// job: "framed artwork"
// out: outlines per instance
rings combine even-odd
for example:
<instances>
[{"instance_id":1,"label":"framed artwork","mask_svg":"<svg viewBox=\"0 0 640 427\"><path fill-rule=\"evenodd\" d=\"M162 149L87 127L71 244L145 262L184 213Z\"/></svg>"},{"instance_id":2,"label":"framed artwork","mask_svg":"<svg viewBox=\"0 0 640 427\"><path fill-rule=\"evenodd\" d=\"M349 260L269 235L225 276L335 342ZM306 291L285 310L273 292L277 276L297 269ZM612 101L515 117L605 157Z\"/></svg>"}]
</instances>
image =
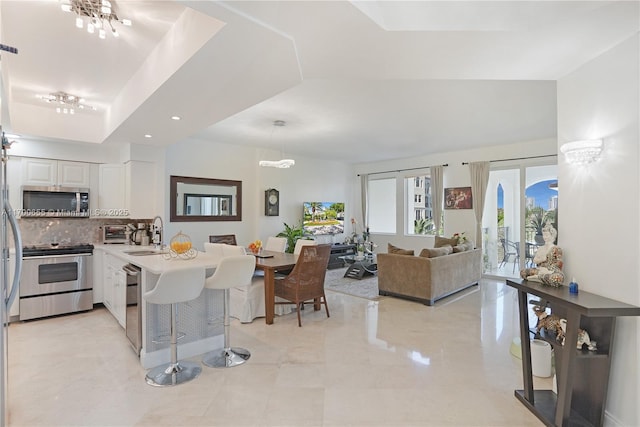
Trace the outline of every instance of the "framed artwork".
<instances>
[{"instance_id":1,"label":"framed artwork","mask_svg":"<svg viewBox=\"0 0 640 427\"><path fill-rule=\"evenodd\" d=\"M472 194L471 187L457 187L453 188L445 188L444 193L444 209L472 209L473 206L472 201Z\"/></svg>"}]
</instances>

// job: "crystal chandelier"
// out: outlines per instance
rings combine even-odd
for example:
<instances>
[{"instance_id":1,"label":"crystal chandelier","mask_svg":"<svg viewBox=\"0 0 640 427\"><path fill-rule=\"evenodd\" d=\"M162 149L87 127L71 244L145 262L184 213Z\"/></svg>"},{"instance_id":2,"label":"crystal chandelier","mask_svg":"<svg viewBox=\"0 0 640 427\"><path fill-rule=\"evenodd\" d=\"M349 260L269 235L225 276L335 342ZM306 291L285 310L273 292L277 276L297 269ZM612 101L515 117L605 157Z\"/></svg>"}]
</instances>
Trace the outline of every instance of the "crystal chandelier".
<instances>
[{"instance_id":1,"label":"crystal chandelier","mask_svg":"<svg viewBox=\"0 0 640 427\"><path fill-rule=\"evenodd\" d=\"M122 24L126 26L131 26L132 22L128 19L120 19L113 10L111 1L107 0L61 0L61 7L64 12L75 12L76 16L76 27L82 29L85 25L85 17L87 21L86 26L87 32L92 34L97 32L100 39L105 39L107 29L111 32L114 37L118 37L119 33L113 25L114 21Z\"/></svg>"},{"instance_id":2,"label":"crystal chandelier","mask_svg":"<svg viewBox=\"0 0 640 427\"><path fill-rule=\"evenodd\" d=\"M40 99L48 103L57 103L56 112L62 114L75 114L75 109L88 109L96 111L96 107L85 104L85 100L80 97L60 91L59 92L51 93L47 95L35 95Z\"/></svg>"}]
</instances>

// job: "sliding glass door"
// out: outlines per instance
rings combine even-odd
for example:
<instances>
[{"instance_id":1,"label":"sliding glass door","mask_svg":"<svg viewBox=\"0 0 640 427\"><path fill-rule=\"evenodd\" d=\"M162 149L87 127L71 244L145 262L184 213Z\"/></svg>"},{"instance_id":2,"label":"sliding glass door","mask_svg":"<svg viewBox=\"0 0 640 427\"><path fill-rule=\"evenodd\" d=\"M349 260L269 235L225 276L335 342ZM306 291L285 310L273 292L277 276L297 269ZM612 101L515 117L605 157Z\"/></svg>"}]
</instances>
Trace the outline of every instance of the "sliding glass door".
<instances>
[{"instance_id":1,"label":"sliding glass door","mask_svg":"<svg viewBox=\"0 0 640 427\"><path fill-rule=\"evenodd\" d=\"M491 169L483 218L483 272L485 276L504 278L519 277L519 270L530 264L538 244L536 239L541 238L541 227L548 221L556 224L558 199L557 184L557 166L555 164L530 166L522 165L505 168L496 167Z\"/></svg>"}]
</instances>

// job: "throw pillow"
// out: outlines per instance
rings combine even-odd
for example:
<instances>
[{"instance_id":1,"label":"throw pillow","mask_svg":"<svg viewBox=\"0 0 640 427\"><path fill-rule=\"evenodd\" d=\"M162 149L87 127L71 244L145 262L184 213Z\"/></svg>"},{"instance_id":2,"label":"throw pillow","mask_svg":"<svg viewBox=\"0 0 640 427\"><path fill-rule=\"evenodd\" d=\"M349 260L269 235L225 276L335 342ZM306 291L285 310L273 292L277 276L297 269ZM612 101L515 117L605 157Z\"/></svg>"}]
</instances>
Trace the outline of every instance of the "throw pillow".
<instances>
[{"instance_id":1,"label":"throw pillow","mask_svg":"<svg viewBox=\"0 0 640 427\"><path fill-rule=\"evenodd\" d=\"M419 255L421 257L429 258L433 258L450 254L453 252L453 248L450 246L443 246L445 247L437 248L423 248Z\"/></svg>"},{"instance_id":2,"label":"throw pillow","mask_svg":"<svg viewBox=\"0 0 640 427\"><path fill-rule=\"evenodd\" d=\"M458 245L458 239L456 238L447 238L439 236L435 236L434 248L439 248L445 246L449 246L453 247L457 245Z\"/></svg>"},{"instance_id":3,"label":"throw pillow","mask_svg":"<svg viewBox=\"0 0 640 427\"><path fill-rule=\"evenodd\" d=\"M474 249L474 243L470 241L469 241L462 243L453 247L453 252L456 253L472 250Z\"/></svg>"},{"instance_id":4,"label":"throw pillow","mask_svg":"<svg viewBox=\"0 0 640 427\"><path fill-rule=\"evenodd\" d=\"M409 255L413 256L414 254L414 250L408 250L400 248L397 247L389 243L388 246L388 253L403 255Z\"/></svg>"}]
</instances>

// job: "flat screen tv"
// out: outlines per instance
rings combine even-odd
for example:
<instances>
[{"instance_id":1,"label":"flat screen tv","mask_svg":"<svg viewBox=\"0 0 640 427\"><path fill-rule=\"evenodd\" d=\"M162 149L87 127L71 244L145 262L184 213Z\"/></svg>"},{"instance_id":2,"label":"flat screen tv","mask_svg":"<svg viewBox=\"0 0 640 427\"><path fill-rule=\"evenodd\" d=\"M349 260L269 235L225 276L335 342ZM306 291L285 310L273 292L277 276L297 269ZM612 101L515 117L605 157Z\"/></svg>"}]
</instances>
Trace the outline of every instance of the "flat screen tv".
<instances>
[{"instance_id":1,"label":"flat screen tv","mask_svg":"<svg viewBox=\"0 0 640 427\"><path fill-rule=\"evenodd\" d=\"M340 234L344 232L344 203L336 202L303 202L303 230L306 235L329 235Z\"/></svg>"}]
</instances>

